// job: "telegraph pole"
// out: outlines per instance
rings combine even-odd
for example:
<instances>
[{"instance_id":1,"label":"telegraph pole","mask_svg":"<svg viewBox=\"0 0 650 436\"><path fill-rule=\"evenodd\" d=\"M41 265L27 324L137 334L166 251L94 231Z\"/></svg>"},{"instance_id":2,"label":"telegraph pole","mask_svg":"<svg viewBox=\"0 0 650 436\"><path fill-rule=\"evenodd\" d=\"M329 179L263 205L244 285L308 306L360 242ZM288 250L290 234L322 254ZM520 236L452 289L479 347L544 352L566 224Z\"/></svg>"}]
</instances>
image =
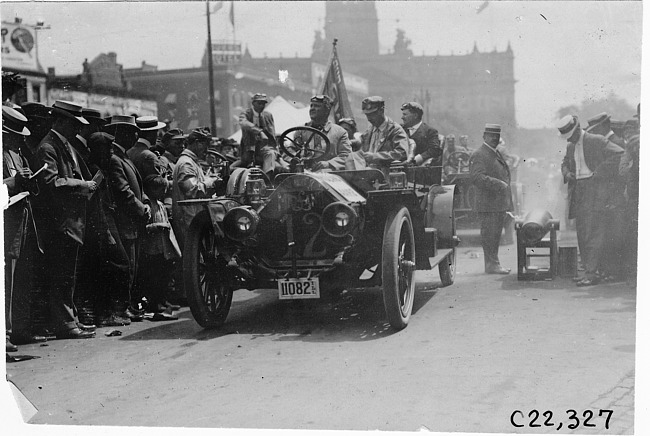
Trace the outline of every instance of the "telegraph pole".
<instances>
[{"instance_id":1,"label":"telegraph pole","mask_svg":"<svg viewBox=\"0 0 650 436\"><path fill-rule=\"evenodd\" d=\"M215 113L214 90L214 77L211 32L210 17L209 0L206 0L207 33L207 51L208 61L209 83L209 94L210 116L211 135L216 137L216 120Z\"/></svg>"}]
</instances>

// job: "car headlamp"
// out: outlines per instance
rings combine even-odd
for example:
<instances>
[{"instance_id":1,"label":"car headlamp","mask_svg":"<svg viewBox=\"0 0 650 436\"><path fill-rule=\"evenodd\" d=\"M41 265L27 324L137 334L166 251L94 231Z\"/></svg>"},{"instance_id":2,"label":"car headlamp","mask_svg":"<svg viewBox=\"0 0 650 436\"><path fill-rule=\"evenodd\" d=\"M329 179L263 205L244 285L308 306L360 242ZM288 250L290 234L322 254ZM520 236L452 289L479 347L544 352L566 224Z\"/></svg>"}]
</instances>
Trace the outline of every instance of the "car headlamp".
<instances>
[{"instance_id":1,"label":"car headlamp","mask_svg":"<svg viewBox=\"0 0 650 436\"><path fill-rule=\"evenodd\" d=\"M358 214L352 207L345 203L339 202L335 202L328 205L323 211L323 230L329 235L335 237L342 237L350 233L356 227L358 220Z\"/></svg>"},{"instance_id":2,"label":"car headlamp","mask_svg":"<svg viewBox=\"0 0 650 436\"><path fill-rule=\"evenodd\" d=\"M405 189L407 186L407 177L406 173L401 171L396 171L398 172L393 172L389 173L388 182L389 180L389 189Z\"/></svg>"},{"instance_id":3,"label":"car headlamp","mask_svg":"<svg viewBox=\"0 0 650 436\"><path fill-rule=\"evenodd\" d=\"M224 232L226 236L235 241L243 241L254 235L258 226L260 220L259 216L254 209L249 206L243 206L239 207L236 207L227 212L223 220Z\"/></svg>"}]
</instances>

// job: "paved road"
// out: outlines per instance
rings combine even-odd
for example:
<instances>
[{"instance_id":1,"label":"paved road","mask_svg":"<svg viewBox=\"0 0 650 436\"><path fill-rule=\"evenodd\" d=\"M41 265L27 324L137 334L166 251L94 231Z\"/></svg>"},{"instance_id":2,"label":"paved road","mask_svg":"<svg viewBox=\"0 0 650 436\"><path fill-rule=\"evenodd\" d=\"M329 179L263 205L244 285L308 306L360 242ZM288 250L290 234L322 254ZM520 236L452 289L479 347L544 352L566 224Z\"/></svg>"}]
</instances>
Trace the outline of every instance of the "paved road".
<instances>
[{"instance_id":1,"label":"paved road","mask_svg":"<svg viewBox=\"0 0 650 436\"><path fill-rule=\"evenodd\" d=\"M218 331L202 331L185 308L177 321L165 323L144 322L122 328L123 337L105 337L101 328L96 339L83 341L68 340L21 347L18 354L36 355L41 358L7 365L7 376L39 410L29 422L36 424L101 424L105 425L373 430L558 433L633 434L636 291L623 283L578 289L571 281L519 282L515 276L483 276L480 248L460 247L457 280L453 287L439 288L438 272L418 272L418 290L410 326L394 333L383 319L380 291L348 291L338 303L313 306L279 303L273 291L238 291L225 329ZM532 411L553 411L552 427L528 428ZM514 246L502 247L502 262L515 268ZM595 411L594 428L584 428L585 410ZM613 410L607 430L604 416L598 417L599 409ZM566 410L574 408L582 425L569 430L576 422ZM514 422L525 427L515 428L510 421L515 410ZM547 416L541 416L535 423L542 425Z\"/></svg>"}]
</instances>

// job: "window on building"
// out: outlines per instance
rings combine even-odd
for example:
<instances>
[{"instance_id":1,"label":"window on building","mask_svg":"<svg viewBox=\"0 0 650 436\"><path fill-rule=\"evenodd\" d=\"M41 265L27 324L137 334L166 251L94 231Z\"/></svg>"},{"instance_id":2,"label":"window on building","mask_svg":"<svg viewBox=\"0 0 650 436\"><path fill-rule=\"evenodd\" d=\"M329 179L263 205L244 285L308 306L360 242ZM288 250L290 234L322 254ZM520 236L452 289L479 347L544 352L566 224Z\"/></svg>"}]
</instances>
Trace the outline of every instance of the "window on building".
<instances>
[{"instance_id":1,"label":"window on building","mask_svg":"<svg viewBox=\"0 0 650 436\"><path fill-rule=\"evenodd\" d=\"M216 120L216 126L219 130L220 129L223 127L222 119L221 117L217 117Z\"/></svg>"},{"instance_id":2,"label":"window on building","mask_svg":"<svg viewBox=\"0 0 650 436\"><path fill-rule=\"evenodd\" d=\"M40 90L41 92L40 84L33 84L32 87L32 101L39 102L41 101L41 95Z\"/></svg>"}]
</instances>

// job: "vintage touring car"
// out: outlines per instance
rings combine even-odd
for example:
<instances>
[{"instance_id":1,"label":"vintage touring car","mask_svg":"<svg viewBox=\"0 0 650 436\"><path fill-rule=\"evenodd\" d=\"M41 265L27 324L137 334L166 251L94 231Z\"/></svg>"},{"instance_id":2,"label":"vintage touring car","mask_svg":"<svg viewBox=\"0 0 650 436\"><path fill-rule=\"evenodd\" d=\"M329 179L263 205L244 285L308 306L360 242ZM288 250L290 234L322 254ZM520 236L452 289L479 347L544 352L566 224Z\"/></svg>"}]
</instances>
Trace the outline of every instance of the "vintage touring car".
<instances>
[{"instance_id":1,"label":"vintage touring car","mask_svg":"<svg viewBox=\"0 0 650 436\"><path fill-rule=\"evenodd\" d=\"M336 295L346 288L381 287L386 315L393 329L402 329L408 324L413 305L415 289L414 275L416 270L427 270L438 266L441 281L444 287L454 282L457 243L454 210L455 187L440 185L441 168L393 166L389 175L377 169L323 173L305 171L311 162L329 149L329 142L323 133L309 127L295 127L284 132L278 141L282 151L292 158L292 172L277 175L272 182L257 168L237 168L229 175L225 195L216 198L187 200L183 204L203 205L203 210L194 217L185 239L184 254L184 285L192 315L202 328L220 327L226 321L235 289L275 289L280 300L317 299ZM319 135L325 145L325 149L313 149L292 139L296 130L303 130L301 137Z\"/></svg>"}]
</instances>

